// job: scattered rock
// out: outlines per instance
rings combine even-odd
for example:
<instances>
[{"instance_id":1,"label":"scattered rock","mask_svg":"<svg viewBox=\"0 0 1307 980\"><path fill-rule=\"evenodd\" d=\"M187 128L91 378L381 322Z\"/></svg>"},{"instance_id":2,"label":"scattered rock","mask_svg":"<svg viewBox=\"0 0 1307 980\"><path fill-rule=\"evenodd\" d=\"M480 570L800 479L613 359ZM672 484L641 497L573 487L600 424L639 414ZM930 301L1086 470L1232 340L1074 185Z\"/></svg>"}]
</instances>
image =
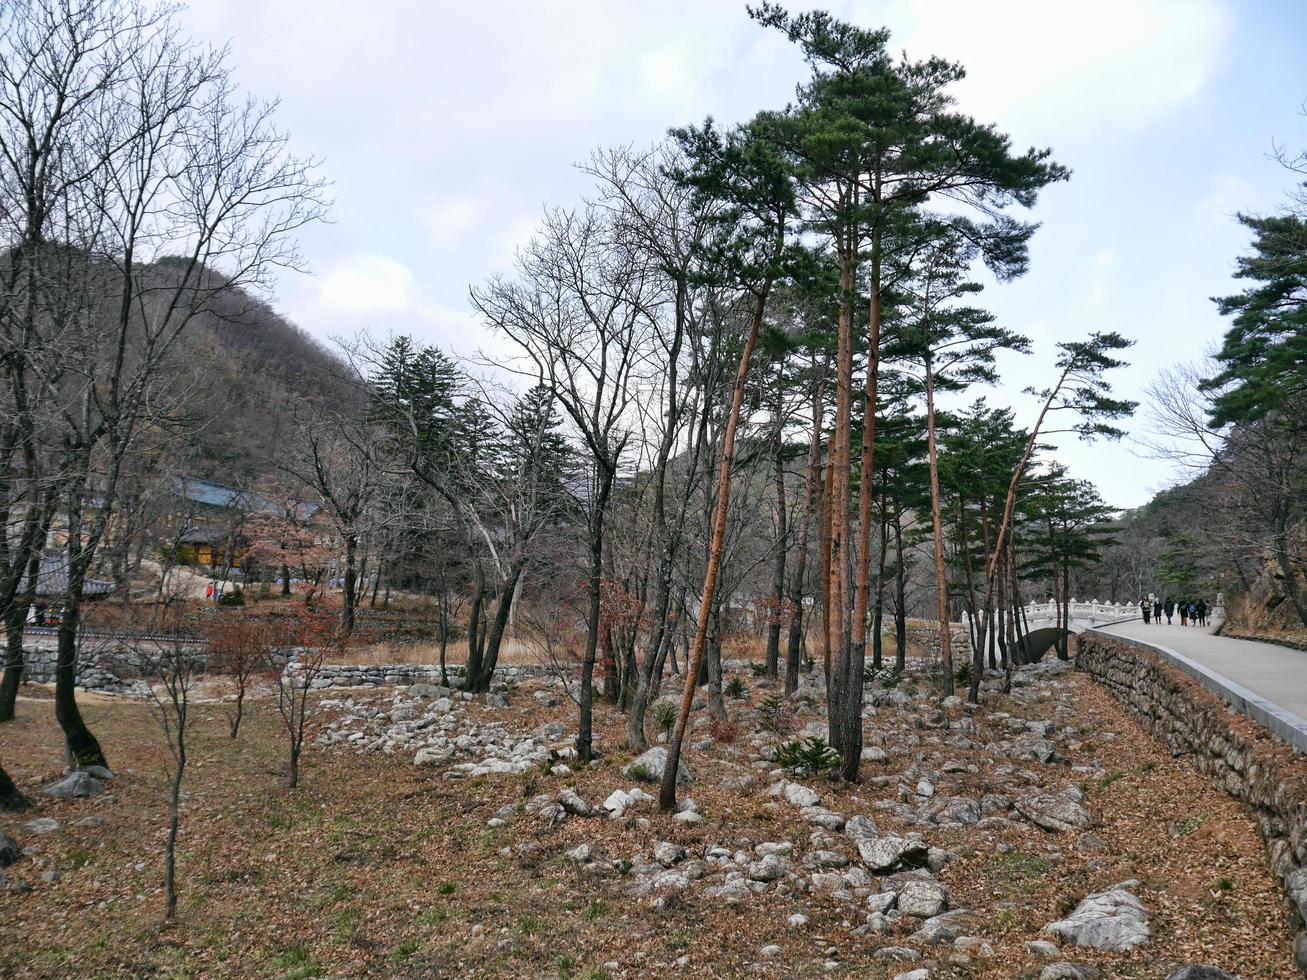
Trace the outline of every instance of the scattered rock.
<instances>
[{"instance_id":1,"label":"scattered rock","mask_svg":"<svg viewBox=\"0 0 1307 980\"><path fill-rule=\"evenodd\" d=\"M895 975L894 980L928 980L932 975L931 971L926 968L919 968L913 970Z\"/></svg>"},{"instance_id":2,"label":"scattered rock","mask_svg":"<svg viewBox=\"0 0 1307 980\"><path fill-rule=\"evenodd\" d=\"M760 955L764 958L774 958L780 955L782 951L780 946L775 944L770 944L761 948Z\"/></svg>"},{"instance_id":3,"label":"scattered rock","mask_svg":"<svg viewBox=\"0 0 1307 980\"><path fill-rule=\"evenodd\" d=\"M1056 956L1059 952L1058 947L1054 944L1045 940L1032 940L1024 943L1025 952L1035 955L1047 957Z\"/></svg>"},{"instance_id":4,"label":"scattered rock","mask_svg":"<svg viewBox=\"0 0 1307 980\"><path fill-rule=\"evenodd\" d=\"M1053 831L1066 831L1086 827L1092 819L1088 810L1078 802L1064 794L1055 796L1051 794L1037 792L1026 794L1015 801L1016 810L1043 829Z\"/></svg>"},{"instance_id":5,"label":"scattered rock","mask_svg":"<svg viewBox=\"0 0 1307 980\"><path fill-rule=\"evenodd\" d=\"M1166 980L1239 980L1236 976L1222 969L1200 964L1188 964L1169 976Z\"/></svg>"},{"instance_id":6,"label":"scattered rock","mask_svg":"<svg viewBox=\"0 0 1307 980\"><path fill-rule=\"evenodd\" d=\"M42 835L51 833L59 829L59 823L55 820L51 818L39 818L22 824L24 828L33 834Z\"/></svg>"},{"instance_id":7,"label":"scattered rock","mask_svg":"<svg viewBox=\"0 0 1307 980\"><path fill-rule=\"evenodd\" d=\"M926 919L912 937L913 941L934 944L953 941L974 931L980 923L977 914L964 910L956 910L942 913Z\"/></svg>"},{"instance_id":8,"label":"scattered rock","mask_svg":"<svg viewBox=\"0 0 1307 980\"><path fill-rule=\"evenodd\" d=\"M940 915L947 907L947 891L943 884L931 878L914 878L904 881L899 892L897 904L902 914L924 919L929 919Z\"/></svg>"},{"instance_id":9,"label":"scattered rock","mask_svg":"<svg viewBox=\"0 0 1307 980\"><path fill-rule=\"evenodd\" d=\"M788 917L787 924L790 928L801 928L807 925L809 921L808 917L800 913L796 913Z\"/></svg>"},{"instance_id":10,"label":"scattered rock","mask_svg":"<svg viewBox=\"0 0 1307 980\"><path fill-rule=\"evenodd\" d=\"M647 750L625 767L622 771L625 777L645 782L656 783L661 782L668 762L668 754L666 748L658 745ZM684 760L681 760L678 768L676 781L678 785L691 783L693 779L690 771Z\"/></svg>"},{"instance_id":11,"label":"scattered rock","mask_svg":"<svg viewBox=\"0 0 1307 980\"><path fill-rule=\"evenodd\" d=\"M424 747L417 752L414 758L414 765L421 767L434 765L451 759L455 750L451 747Z\"/></svg>"},{"instance_id":12,"label":"scattered rock","mask_svg":"<svg viewBox=\"0 0 1307 980\"><path fill-rule=\"evenodd\" d=\"M59 780L44 787L42 791L46 795L64 799L83 798L101 794L105 789L104 781L97 778L84 769L75 769Z\"/></svg>"},{"instance_id":13,"label":"scattered rock","mask_svg":"<svg viewBox=\"0 0 1307 980\"><path fill-rule=\"evenodd\" d=\"M812 789L797 783L786 783L784 790L784 795L787 801L798 807L814 807L820 803L820 796Z\"/></svg>"},{"instance_id":14,"label":"scattered rock","mask_svg":"<svg viewBox=\"0 0 1307 980\"><path fill-rule=\"evenodd\" d=\"M13 864L21 858L21 851L12 837L0 830L0 867L8 866Z\"/></svg>"},{"instance_id":15,"label":"scattered rock","mask_svg":"<svg viewBox=\"0 0 1307 980\"><path fill-rule=\"evenodd\" d=\"M1098 970L1091 966L1069 962L1061 962L1047 965L1039 975L1039 980L1096 980L1100 975Z\"/></svg>"},{"instance_id":16,"label":"scattered rock","mask_svg":"<svg viewBox=\"0 0 1307 980\"><path fill-rule=\"evenodd\" d=\"M885 946L877 950L873 955L874 959L909 961L918 960L921 956L919 951L908 947L896 946Z\"/></svg>"},{"instance_id":17,"label":"scattered rock","mask_svg":"<svg viewBox=\"0 0 1307 980\"><path fill-rule=\"evenodd\" d=\"M592 812L587 802L573 790L568 789L561 792L558 797L558 802L567 813L580 817L588 817Z\"/></svg>"},{"instance_id":18,"label":"scattered rock","mask_svg":"<svg viewBox=\"0 0 1307 980\"><path fill-rule=\"evenodd\" d=\"M891 835L860 840L857 844L860 857L865 865L873 871L888 871L900 866L909 867L920 867L925 864L930 850L924 841L914 838L905 838Z\"/></svg>"},{"instance_id":19,"label":"scattered rock","mask_svg":"<svg viewBox=\"0 0 1307 980\"><path fill-rule=\"evenodd\" d=\"M687 854L685 848L672 842L662 841L655 846L654 853L654 859L665 868L669 868L683 860Z\"/></svg>"},{"instance_id":20,"label":"scattered rock","mask_svg":"<svg viewBox=\"0 0 1307 980\"><path fill-rule=\"evenodd\" d=\"M580 863L589 863L592 859L592 849L588 843L583 843L572 850L567 852L565 856L575 862Z\"/></svg>"},{"instance_id":21,"label":"scattered rock","mask_svg":"<svg viewBox=\"0 0 1307 980\"><path fill-rule=\"evenodd\" d=\"M1147 911L1137 897L1118 886L1107 891L1092 893L1079 903L1068 917L1048 925L1044 930L1081 946L1110 951L1123 951L1147 942L1150 936Z\"/></svg>"}]
</instances>

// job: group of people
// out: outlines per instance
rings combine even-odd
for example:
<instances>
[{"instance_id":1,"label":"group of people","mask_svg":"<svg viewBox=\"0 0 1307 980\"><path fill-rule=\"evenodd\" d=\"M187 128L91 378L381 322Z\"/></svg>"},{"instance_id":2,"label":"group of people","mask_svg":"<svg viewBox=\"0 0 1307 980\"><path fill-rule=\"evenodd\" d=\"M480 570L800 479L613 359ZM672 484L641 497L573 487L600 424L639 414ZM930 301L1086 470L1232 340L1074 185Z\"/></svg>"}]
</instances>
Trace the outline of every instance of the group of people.
<instances>
[{"instance_id":1,"label":"group of people","mask_svg":"<svg viewBox=\"0 0 1307 980\"><path fill-rule=\"evenodd\" d=\"M1155 622L1160 624L1164 614L1167 625L1171 625L1173 616L1178 614L1181 626L1207 626L1209 606L1204 599L1184 599L1176 600L1168 595L1165 599L1157 598L1150 599L1145 597L1139 603L1144 624Z\"/></svg>"}]
</instances>

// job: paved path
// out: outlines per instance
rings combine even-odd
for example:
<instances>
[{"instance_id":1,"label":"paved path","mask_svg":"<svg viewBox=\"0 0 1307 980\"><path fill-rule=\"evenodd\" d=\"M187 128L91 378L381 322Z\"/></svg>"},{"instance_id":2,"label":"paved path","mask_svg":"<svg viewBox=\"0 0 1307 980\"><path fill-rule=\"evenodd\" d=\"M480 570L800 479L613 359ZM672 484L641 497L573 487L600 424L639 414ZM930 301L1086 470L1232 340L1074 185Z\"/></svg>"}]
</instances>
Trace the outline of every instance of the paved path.
<instances>
[{"instance_id":1,"label":"paved path","mask_svg":"<svg viewBox=\"0 0 1307 980\"><path fill-rule=\"evenodd\" d=\"M1300 719L1307 719L1307 652L1264 642L1236 639L1212 635L1209 629L1171 625L1144 624L1138 620L1098 628L1103 632L1131 638L1158 645L1183 656L1230 680Z\"/></svg>"}]
</instances>

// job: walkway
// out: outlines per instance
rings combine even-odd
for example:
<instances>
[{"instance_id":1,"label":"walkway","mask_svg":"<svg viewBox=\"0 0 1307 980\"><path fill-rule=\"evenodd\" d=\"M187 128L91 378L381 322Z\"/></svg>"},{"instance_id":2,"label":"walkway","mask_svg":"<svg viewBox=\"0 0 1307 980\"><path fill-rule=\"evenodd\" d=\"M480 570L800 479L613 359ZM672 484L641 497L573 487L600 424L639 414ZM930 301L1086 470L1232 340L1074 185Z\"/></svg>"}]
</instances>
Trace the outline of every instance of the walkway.
<instances>
[{"instance_id":1,"label":"walkway","mask_svg":"<svg viewBox=\"0 0 1307 980\"><path fill-rule=\"evenodd\" d=\"M1139 620L1098 627L1100 632L1145 642L1232 682L1237 688L1219 692L1236 704L1249 693L1288 716L1281 720L1298 730L1296 738L1276 724L1269 725L1292 743L1304 749L1302 733L1307 733L1307 652L1263 642L1236 639L1212 635L1209 629L1171 625L1143 624ZM1199 677L1210 689L1211 684Z\"/></svg>"}]
</instances>

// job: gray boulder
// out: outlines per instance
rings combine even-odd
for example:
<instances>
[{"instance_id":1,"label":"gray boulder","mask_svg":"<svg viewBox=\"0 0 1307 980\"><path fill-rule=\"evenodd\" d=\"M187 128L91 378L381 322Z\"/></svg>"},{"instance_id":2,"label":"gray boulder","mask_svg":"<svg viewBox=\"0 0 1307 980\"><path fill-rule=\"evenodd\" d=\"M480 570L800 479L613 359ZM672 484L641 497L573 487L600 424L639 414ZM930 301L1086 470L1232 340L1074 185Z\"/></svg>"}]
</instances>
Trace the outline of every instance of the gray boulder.
<instances>
[{"instance_id":1,"label":"gray boulder","mask_svg":"<svg viewBox=\"0 0 1307 980\"><path fill-rule=\"evenodd\" d=\"M410 686L408 693L411 697L418 698L434 698L447 697L453 693L450 688L439 685L421 683Z\"/></svg>"},{"instance_id":2,"label":"gray boulder","mask_svg":"<svg viewBox=\"0 0 1307 980\"><path fill-rule=\"evenodd\" d=\"M1043 829L1051 831L1066 831L1083 828L1089 824L1092 818L1090 812L1077 801L1064 794L1055 796L1051 794L1035 792L1026 794L1015 801L1015 808L1030 821Z\"/></svg>"},{"instance_id":3,"label":"gray boulder","mask_svg":"<svg viewBox=\"0 0 1307 980\"><path fill-rule=\"evenodd\" d=\"M1132 894L1120 887L1101 892L1092 893L1079 903L1069 916L1046 926L1045 931L1081 946L1116 952L1124 951L1147 942L1150 935L1147 912L1142 903Z\"/></svg>"},{"instance_id":4,"label":"gray boulder","mask_svg":"<svg viewBox=\"0 0 1307 980\"><path fill-rule=\"evenodd\" d=\"M562 808L569 814L580 817L587 817L591 815L591 808L583 798L573 790L568 789L561 792L558 797L558 801Z\"/></svg>"},{"instance_id":5,"label":"gray boulder","mask_svg":"<svg viewBox=\"0 0 1307 980\"><path fill-rule=\"evenodd\" d=\"M979 918L975 913L965 910L955 910L936 915L925 920L915 934L911 937L912 941L934 944L945 942L951 942L960 937L970 935L980 924Z\"/></svg>"},{"instance_id":6,"label":"gray boulder","mask_svg":"<svg viewBox=\"0 0 1307 980\"><path fill-rule=\"evenodd\" d=\"M1061 962L1047 965L1039 974L1039 980L1098 980L1100 973L1096 968L1083 964L1068 962Z\"/></svg>"},{"instance_id":7,"label":"gray boulder","mask_svg":"<svg viewBox=\"0 0 1307 980\"><path fill-rule=\"evenodd\" d=\"M47 795L58 798L67 799L90 797L104 792L105 786L104 781L95 777L85 770L78 769L72 771L61 779L44 787L42 792Z\"/></svg>"},{"instance_id":8,"label":"gray boulder","mask_svg":"<svg viewBox=\"0 0 1307 980\"><path fill-rule=\"evenodd\" d=\"M673 842L661 841L654 848L654 859L665 868L669 868L683 860L687 854L685 848Z\"/></svg>"},{"instance_id":9,"label":"gray boulder","mask_svg":"<svg viewBox=\"0 0 1307 980\"><path fill-rule=\"evenodd\" d=\"M929 849L925 842L918 839L890 835L860 840L857 844L860 858L870 870L879 872L888 871L900 866L911 867L919 867L925 864L928 857Z\"/></svg>"},{"instance_id":10,"label":"gray boulder","mask_svg":"<svg viewBox=\"0 0 1307 980\"><path fill-rule=\"evenodd\" d=\"M932 878L910 878L902 883L898 897L898 909L902 914L924 919L929 919L939 916L947 907L947 890L943 884Z\"/></svg>"},{"instance_id":11,"label":"gray boulder","mask_svg":"<svg viewBox=\"0 0 1307 980\"><path fill-rule=\"evenodd\" d=\"M644 752L623 769L623 775L628 778L651 783L661 782L668 762L668 752L663 746L656 746ZM681 760L678 768L676 781L678 785L691 783L694 779L685 761Z\"/></svg>"}]
</instances>

